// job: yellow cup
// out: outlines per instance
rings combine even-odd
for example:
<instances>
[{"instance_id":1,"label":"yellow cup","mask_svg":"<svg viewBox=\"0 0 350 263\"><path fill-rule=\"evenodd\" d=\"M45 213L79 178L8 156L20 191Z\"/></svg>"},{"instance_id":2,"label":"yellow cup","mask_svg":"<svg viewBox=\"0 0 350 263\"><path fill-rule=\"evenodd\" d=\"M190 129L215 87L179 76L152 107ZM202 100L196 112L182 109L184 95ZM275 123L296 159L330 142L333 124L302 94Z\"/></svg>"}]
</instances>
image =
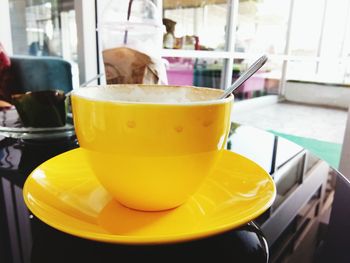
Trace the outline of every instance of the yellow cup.
<instances>
[{"instance_id":1,"label":"yellow cup","mask_svg":"<svg viewBox=\"0 0 350 263\"><path fill-rule=\"evenodd\" d=\"M212 171L225 145L230 126L230 115L233 96L225 99L216 99L223 91L215 89L188 87L148 85L110 85L79 89L72 92L72 104L75 128L80 146L85 149L91 167L102 185L122 204L133 209L149 211L157 211L177 207L186 201L199 187L204 180Z\"/></svg>"}]
</instances>

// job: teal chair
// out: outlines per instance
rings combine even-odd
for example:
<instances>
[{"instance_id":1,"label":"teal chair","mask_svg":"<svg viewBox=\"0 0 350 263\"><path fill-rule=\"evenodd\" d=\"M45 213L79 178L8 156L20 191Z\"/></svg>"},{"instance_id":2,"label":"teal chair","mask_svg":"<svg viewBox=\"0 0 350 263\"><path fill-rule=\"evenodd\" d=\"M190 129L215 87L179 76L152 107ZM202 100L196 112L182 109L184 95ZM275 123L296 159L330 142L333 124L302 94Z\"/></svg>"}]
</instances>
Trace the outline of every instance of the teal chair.
<instances>
[{"instance_id":1,"label":"teal chair","mask_svg":"<svg viewBox=\"0 0 350 263\"><path fill-rule=\"evenodd\" d=\"M11 59L10 77L6 86L12 94L17 93L24 93L28 91L36 91L58 89L63 91L66 93L72 90L73 87L72 82L72 76L70 63L62 59L55 57L46 57L24 56L12 56Z\"/></svg>"},{"instance_id":2,"label":"teal chair","mask_svg":"<svg viewBox=\"0 0 350 263\"><path fill-rule=\"evenodd\" d=\"M347 122L345 130L344 138L342 148L340 164L339 168L340 172L344 175L350 180L350 104L348 113Z\"/></svg>"}]
</instances>

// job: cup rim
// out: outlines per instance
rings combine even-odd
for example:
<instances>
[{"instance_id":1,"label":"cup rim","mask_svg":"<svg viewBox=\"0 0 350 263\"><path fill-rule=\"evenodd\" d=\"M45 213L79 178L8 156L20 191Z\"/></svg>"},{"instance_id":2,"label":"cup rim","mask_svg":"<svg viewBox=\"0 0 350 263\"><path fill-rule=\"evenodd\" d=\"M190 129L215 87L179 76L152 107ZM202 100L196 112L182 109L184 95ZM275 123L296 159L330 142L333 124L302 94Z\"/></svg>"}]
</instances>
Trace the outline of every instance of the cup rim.
<instances>
[{"instance_id":1,"label":"cup rim","mask_svg":"<svg viewBox=\"0 0 350 263\"><path fill-rule=\"evenodd\" d=\"M201 101L177 102L161 102L127 101L111 99L92 98L83 94L82 90L86 89L102 87L115 86L156 86L153 84L113 84L111 85L97 85L86 87L79 88L72 90L71 95L73 97L77 97L82 98L89 101L102 102L106 102L114 104L141 105L146 105L169 106L191 106L200 105L204 106L208 105L225 104L230 102L234 100L234 95L230 94L227 98L221 99L213 99ZM203 87L190 86L170 85L156 85L162 87L183 87L187 88L196 89L214 90L224 92L224 90L215 89L211 88Z\"/></svg>"}]
</instances>

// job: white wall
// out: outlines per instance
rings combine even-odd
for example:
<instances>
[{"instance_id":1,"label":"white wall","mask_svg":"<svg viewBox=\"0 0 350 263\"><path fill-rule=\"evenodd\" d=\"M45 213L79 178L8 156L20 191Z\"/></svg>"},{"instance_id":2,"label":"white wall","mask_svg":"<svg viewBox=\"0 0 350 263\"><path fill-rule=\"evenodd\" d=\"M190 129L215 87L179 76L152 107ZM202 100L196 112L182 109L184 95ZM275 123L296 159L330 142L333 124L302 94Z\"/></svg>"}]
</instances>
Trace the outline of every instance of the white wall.
<instances>
[{"instance_id":1,"label":"white wall","mask_svg":"<svg viewBox=\"0 0 350 263\"><path fill-rule=\"evenodd\" d=\"M336 107L346 109L350 106L350 87L332 86L332 84L327 85L314 83L304 82L287 82L285 88L285 97L287 101L317 105Z\"/></svg>"}]
</instances>

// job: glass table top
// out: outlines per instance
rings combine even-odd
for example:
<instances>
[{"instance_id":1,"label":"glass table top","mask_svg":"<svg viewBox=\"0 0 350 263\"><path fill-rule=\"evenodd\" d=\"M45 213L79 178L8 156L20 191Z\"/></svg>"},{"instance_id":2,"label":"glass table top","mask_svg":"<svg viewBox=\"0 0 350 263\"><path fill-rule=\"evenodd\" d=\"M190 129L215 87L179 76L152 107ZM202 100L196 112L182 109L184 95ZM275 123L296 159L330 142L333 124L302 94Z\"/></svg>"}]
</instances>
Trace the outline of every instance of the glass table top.
<instances>
[{"instance_id":1,"label":"glass table top","mask_svg":"<svg viewBox=\"0 0 350 263\"><path fill-rule=\"evenodd\" d=\"M23 202L22 187L29 173L42 162L60 153L78 147L75 135L43 141L19 140L15 138L0 137L0 230L0 262L83 262L146 261L166 262L170 260L199 260L227 262L279 262L350 262L350 257L346 249L350 240L348 234L350 230L350 211L347 204L350 197L350 184L341 174L326 163L296 144L267 132L252 127L233 124L226 148L247 157L256 162L271 175L277 185L277 198L269 210L252 222L239 228L206 238L177 244L138 246L116 245L86 240L63 233L45 224L30 213Z\"/></svg>"}]
</instances>

